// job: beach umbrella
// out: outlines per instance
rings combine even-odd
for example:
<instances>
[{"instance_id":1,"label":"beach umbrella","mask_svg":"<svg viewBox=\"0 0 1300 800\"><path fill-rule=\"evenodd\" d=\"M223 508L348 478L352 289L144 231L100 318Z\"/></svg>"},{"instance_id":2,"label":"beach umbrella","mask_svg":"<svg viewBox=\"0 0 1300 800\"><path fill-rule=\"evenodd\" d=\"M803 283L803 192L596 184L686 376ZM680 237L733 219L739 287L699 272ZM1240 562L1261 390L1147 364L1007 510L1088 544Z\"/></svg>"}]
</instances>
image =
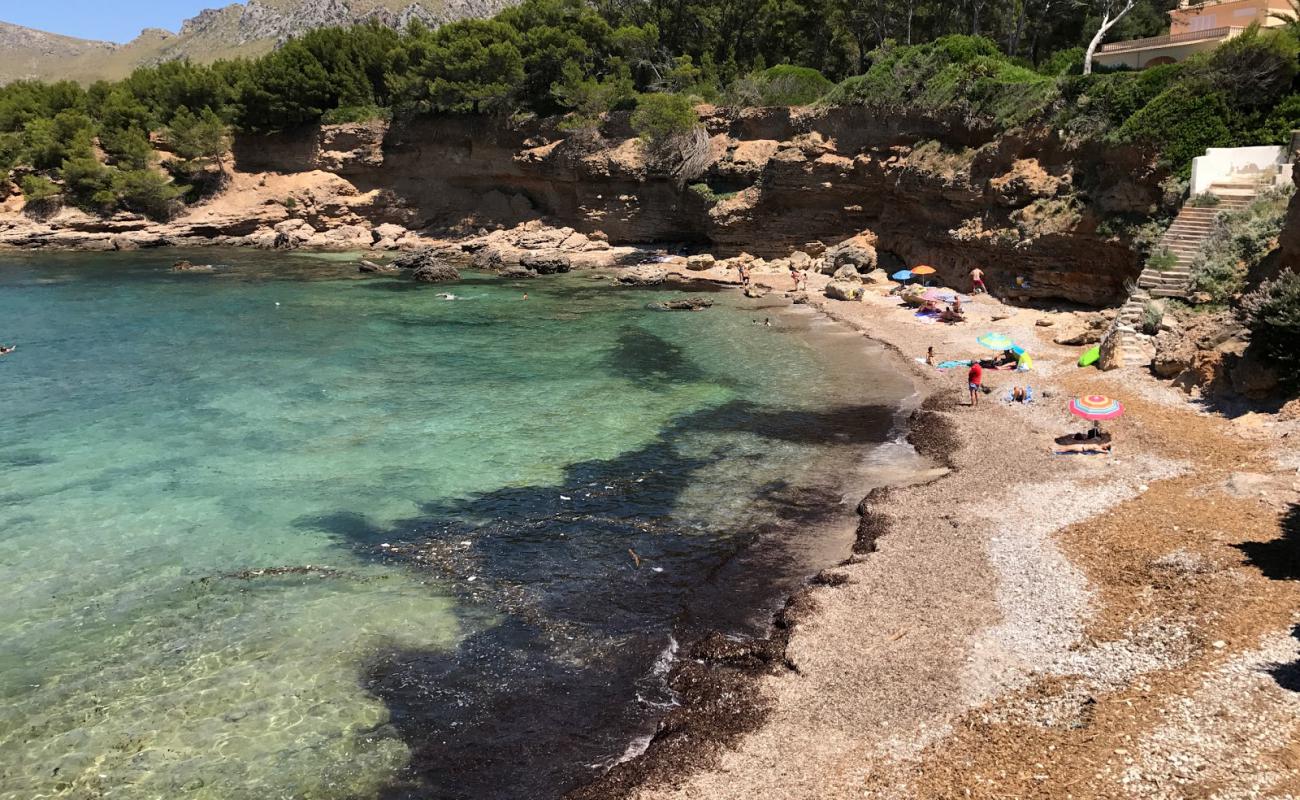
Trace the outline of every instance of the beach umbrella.
<instances>
[{"instance_id":1,"label":"beach umbrella","mask_svg":"<svg viewBox=\"0 0 1300 800\"><path fill-rule=\"evenodd\" d=\"M1023 347L1017 345L1009 348L1012 353L1018 356L1024 355L1026 351Z\"/></svg>"},{"instance_id":2,"label":"beach umbrella","mask_svg":"<svg viewBox=\"0 0 1300 800\"><path fill-rule=\"evenodd\" d=\"M892 280L901 281L906 281L911 279L913 275L912 271L904 270L900 270L890 276Z\"/></svg>"},{"instance_id":3,"label":"beach umbrella","mask_svg":"<svg viewBox=\"0 0 1300 800\"><path fill-rule=\"evenodd\" d=\"M1123 412L1123 407L1119 401L1102 395L1092 395L1076 398L1070 402L1069 407L1072 414L1090 420L1099 420L1112 419L1120 416Z\"/></svg>"},{"instance_id":4,"label":"beach umbrella","mask_svg":"<svg viewBox=\"0 0 1300 800\"><path fill-rule=\"evenodd\" d=\"M1013 341L1006 334L991 332L983 335L977 338L977 342L984 347L993 350L1004 351L1010 349L1015 346Z\"/></svg>"},{"instance_id":5,"label":"beach umbrella","mask_svg":"<svg viewBox=\"0 0 1300 800\"><path fill-rule=\"evenodd\" d=\"M918 265L918 266L911 268L911 275L928 275L933 274L937 271L933 267L926 265Z\"/></svg>"}]
</instances>

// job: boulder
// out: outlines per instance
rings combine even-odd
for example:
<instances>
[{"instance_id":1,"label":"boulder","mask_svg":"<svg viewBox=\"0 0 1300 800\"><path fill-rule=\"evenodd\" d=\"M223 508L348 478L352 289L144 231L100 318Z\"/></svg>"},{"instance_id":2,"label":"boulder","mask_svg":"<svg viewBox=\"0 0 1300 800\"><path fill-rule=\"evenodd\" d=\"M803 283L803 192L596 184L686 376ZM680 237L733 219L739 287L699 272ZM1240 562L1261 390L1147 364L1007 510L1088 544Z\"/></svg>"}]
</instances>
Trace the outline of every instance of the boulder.
<instances>
[{"instance_id":1,"label":"boulder","mask_svg":"<svg viewBox=\"0 0 1300 800\"><path fill-rule=\"evenodd\" d=\"M714 256L710 254L700 254L689 256L686 261L686 269L693 271L702 271L712 268L716 263Z\"/></svg>"},{"instance_id":2,"label":"boulder","mask_svg":"<svg viewBox=\"0 0 1300 800\"><path fill-rule=\"evenodd\" d=\"M1244 356L1240 358L1230 367L1228 375L1234 390L1245 397L1255 400L1267 399L1279 387L1279 379L1275 370L1252 351L1248 349Z\"/></svg>"},{"instance_id":3,"label":"boulder","mask_svg":"<svg viewBox=\"0 0 1300 800\"><path fill-rule=\"evenodd\" d=\"M443 262L424 264L413 271L411 278L415 281L425 283L433 283L460 280L460 275L457 269L449 263Z\"/></svg>"},{"instance_id":4,"label":"boulder","mask_svg":"<svg viewBox=\"0 0 1300 800\"><path fill-rule=\"evenodd\" d=\"M643 264L628 268L619 274L618 279L621 284L640 286L650 286L663 283L667 276L667 271L657 265L649 264Z\"/></svg>"},{"instance_id":5,"label":"boulder","mask_svg":"<svg viewBox=\"0 0 1300 800\"><path fill-rule=\"evenodd\" d=\"M849 301L861 300L864 290L860 281L856 282L840 280L834 280L827 284L824 291L826 296L833 299Z\"/></svg>"},{"instance_id":6,"label":"boulder","mask_svg":"<svg viewBox=\"0 0 1300 800\"><path fill-rule=\"evenodd\" d=\"M745 287L743 293L746 298L757 299L764 297L772 291L772 287L762 284L755 283Z\"/></svg>"},{"instance_id":7,"label":"boulder","mask_svg":"<svg viewBox=\"0 0 1300 800\"><path fill-rule=\"evenodd\" d=\"M877 268L859 276L864 283L877 284L884 284L890 281L888 274L884 269Z\"/></svg>"},{"instance_id":8,"label":"boulder","mask_svg":"<svg viewBox=\"0 0 1300 800\"><path fill-rule=\"evenodd\" d=\"M390 274L399 273L400 269L390 264L381 264L367 260L362 260L358 266L358 272L366 274Z\"/></svg>"},{"instance_id":9,"label":"boulder","mask_svg":"<svg viewBox=\"0 0 1300 800\"><path fill-rule=\"evenodd\" d=\"M832 281L837 282L847 282L859 284L863 283L861 276L855 267L849 264L845 264L837 269L832 276Z\"/></svg>"},{"instance_id":10,"label":"boulder","mask_svg":"<svg viewBox=\"0 0 1300 800\"><path fill-rule=\"evenodd\" d=\"M700 311L709 308L714 304L712 300L707 298L696 296L683 298L647 304L648 308L659 310L675 310Z\"/></svg>"},{"instance_id":11,"label":"boulder","mask_svg":"<svg viewBox=\"0 0 1300 800\"><path fill-rule=\"evenodd\" d=\"M1192 368L1197 351L1193 343L1185 337L1168 331L1159 333L1155 338L1156 353L1152 360L1152 370L1159 377L1172 380Z\"/></svg>"},{"instance_id":12,"label":"boulder","mask_svg":"<svg viewBox=\"0 0 1300 800\"><path fill-rule=\"evenodd\" d=\"M1122 343L1125 333L1132 334L1132 329L1121 325L1111 329L1101 341L1099 351L1099 357L1096 363L1099 370L1107 371L1124 367L1124 351Z\"/></svg>"},{"instance_id":13,"label":"boulder","mask_svg":"<svg viewBox=\"0 0 1300 800\"><path fill-rule=\"evenodd\" d=\"M539 277L537 272L521 265L509 265L502 268L499 272L501 277L514 279L531 278Z\"/></svg>"},{"instance_id":14,"label":"boulder","mask_svg":"<svg viewBox=\"0 0 1300 800\"><path fill-rule=\"evenodd\" d=\"M823 271L831 275L845 265L851 265L859 272L868 272L878 267L878 255L874 245L874 237L864 234L859 234L829 248L825 251L825 264Z\"/></svg>"},{"instance_id":15,"label":"boulder","mask_svg":"<svg viewBox=\"0 0 1300 800\"><path fill-rule=\"evenodd\" d=\"M399 256L393 260L392 266L402 270L415 270L423 267L442 263L433 250L434 249L425 247Z\"/></svg>"},{"instance_id":16,"label":"boulder","mask_svg":"<svg viewBox=\"0 0 1300 800\"><path fill-rule=\"evenodd\" d=\"M791 266L800 269L808 269L813 259L808 253L801 251L794 251L788 259Z\"/></svg>"},{"instance_id":17,"label":"boulder","mask_svg":"<svg viewBox=\"0 0 1300 800\"><path fill-rule=\"evenodd\" d=\"M826 252L826 246L823 242L815 240L804 244L802 250L811 256L814 257L820 256Z\"/></svg>"},{"instance_id":18,"label":"boulder","mask_svg":"<svg viewBox=\"0 0 1300 800\"><path fill-rule=\"evenodd\" d=\"M569 272L571 268L571 262L568 256L562 253L554 251L535 252L522 255L519 261L520 265L541 274L552 274Z\"/></svg>"}]
</instances>

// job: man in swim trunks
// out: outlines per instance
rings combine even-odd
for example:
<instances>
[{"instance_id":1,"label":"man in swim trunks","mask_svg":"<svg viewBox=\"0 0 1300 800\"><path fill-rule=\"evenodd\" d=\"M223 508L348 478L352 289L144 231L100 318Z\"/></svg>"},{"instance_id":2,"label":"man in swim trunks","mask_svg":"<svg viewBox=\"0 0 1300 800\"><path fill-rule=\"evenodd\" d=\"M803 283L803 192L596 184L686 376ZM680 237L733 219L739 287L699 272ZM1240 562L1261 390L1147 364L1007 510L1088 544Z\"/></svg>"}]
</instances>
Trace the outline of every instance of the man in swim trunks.
<instances>
[{"instance_id":1,"label":"man in swim trunks","mask_svg":"<svg viewBox=\"0 0 1300 800\"><path fill-rule=\"evenodd\" d=\"M988 293L984 281L984 273L980 268L976 267L970 272L970 276L972 284L972 293Z\"/></svg>"},{"instance_id":2,"label":"man in swim trunks","mask_svg":"<svg viewBox=\"0 0 1300 800\"><path fill-rule=\"evenodd\" d=\"M982 377L983 369L978 361L973 361L968 374L968 386L970 394L970 403L971 407L977 406L979 393L982 389Z\"/></svg>"}]
</instances>

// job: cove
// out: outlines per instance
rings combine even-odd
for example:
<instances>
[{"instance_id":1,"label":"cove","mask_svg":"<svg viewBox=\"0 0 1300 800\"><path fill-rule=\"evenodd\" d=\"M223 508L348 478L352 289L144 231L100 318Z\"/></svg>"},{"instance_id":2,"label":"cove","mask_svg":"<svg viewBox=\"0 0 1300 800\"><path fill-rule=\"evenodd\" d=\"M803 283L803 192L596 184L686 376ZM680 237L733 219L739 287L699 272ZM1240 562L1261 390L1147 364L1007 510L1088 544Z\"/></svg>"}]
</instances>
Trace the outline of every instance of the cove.
<instances>
[{"instance_id":1,"label":"cove","mask_svg":"<svg viewBox=\"0 0 1300 800\"><path fill-rule=\"evenodd\" d=\"M350 262L299 255L212 250L190 256L218 267L206 274L171 274L177 253L0 254L0 339L20 347L0 362L6 422L0 434L0 799L64 796L235 798L554 797L612 763L672 700L661 681L676 642L703 631L760 634L780 597L806 575L846 555L847 543L828 533L866 491L911 463L891 437L912 387L880 350L808 313L717 294L718 305L702 313L651 311L646 304L683 294L670 288L626 289L581 273L519 283L471 273L454 286L420 287L399 278L358 278Z\"/></svg>"}]
</instances>

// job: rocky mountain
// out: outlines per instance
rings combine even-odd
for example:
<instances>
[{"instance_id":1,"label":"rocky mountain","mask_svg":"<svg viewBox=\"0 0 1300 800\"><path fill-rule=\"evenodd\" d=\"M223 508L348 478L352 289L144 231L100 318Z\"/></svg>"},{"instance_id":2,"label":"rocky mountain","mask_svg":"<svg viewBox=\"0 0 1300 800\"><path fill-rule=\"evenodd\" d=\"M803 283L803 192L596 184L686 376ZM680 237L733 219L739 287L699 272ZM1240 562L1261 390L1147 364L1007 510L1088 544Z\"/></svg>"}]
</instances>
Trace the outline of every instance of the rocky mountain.
<instances>
[{"instance_id":1,"label":"rocky mountain","mask_svg":"<svg viewBox=\"0 0 1300 800\"><path fill-rule=\"evenodd\" d=\"M70 79L87 82L102 78L115 79L123 77L136 67L185 57L196 62L209 62L224 58L261 55L291 37L317 27L351 24L375 19L396 28L418 19L433 26L463 18L491 16L513 0L253 0L204 11L184 22L176 34L159 28L146 29L135 39L124 45L57 35L0 22L0 84L21 78Z\"/></svg>"}]
</instances>

